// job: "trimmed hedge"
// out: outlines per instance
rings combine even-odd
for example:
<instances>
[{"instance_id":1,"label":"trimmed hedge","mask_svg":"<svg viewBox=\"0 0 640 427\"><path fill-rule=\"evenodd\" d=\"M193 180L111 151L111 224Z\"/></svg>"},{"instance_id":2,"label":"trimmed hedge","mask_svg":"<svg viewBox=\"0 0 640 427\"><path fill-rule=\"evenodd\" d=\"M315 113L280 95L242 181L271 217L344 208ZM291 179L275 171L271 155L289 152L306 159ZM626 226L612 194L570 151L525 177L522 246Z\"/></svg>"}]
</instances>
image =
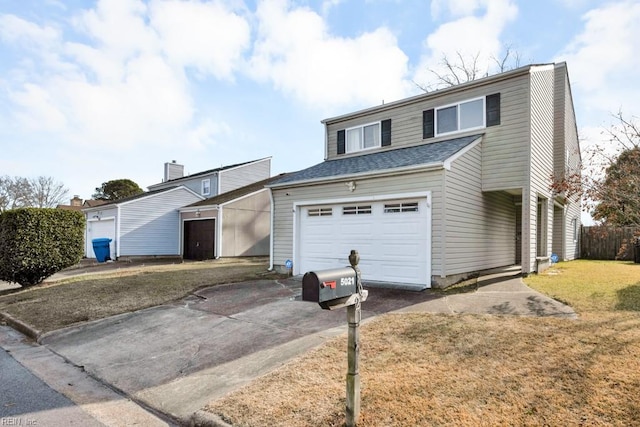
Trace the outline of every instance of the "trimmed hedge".
<instances>
[{"instance_id":1,"label":"trimmed hedge","mask_svg":"<svg viewBox=\"0 0 640 427\"><path fill-rule=\"evenodd\" d=\"M63 269L78 263L83 255L85 220L82 212L45 208L22 208L3 212L0 216L0 280L17 283L24 287L40 283L49 276Z\"/></svg>"}]
</instances>

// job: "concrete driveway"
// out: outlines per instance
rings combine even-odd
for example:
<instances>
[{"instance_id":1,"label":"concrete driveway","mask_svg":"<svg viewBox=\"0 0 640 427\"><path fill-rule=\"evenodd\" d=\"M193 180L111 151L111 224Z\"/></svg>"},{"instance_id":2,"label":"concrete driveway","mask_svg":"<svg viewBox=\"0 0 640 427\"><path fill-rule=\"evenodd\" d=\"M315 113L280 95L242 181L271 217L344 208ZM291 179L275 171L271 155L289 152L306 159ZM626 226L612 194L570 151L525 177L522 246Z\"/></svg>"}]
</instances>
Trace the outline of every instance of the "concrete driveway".
<instances>
[{"instance_id":1,"label":"concrete driveway","mask_svg":"<svg viewBox=\"0 0 640 427\"><path fill-rule=\"evenodd\" d=\"M213 287L202 290L173 305L165 305L113 317L45 334L39 342L74 364L140 402L180 420L185 420L210 401L259 376L346 330L346 310L326 311L316 304L300 301L301 283L296 279L259 281ZM363 305L363 319L383 313L438 298L434 293L376 289Z\"/></svg>"},{"instance_id":2,"label":"concrete driveway","mask_svg":"<svg viewBox=\"0 0 640 427\"><path fill-rule=\"evenodd\" d=\"M218 286L202 290L176 303L125 314L48 333L40 338L39 343L99 380L147 407L185 423L204 405L253 380L331 338L346 331L346 309L327 311L315 304L301 301L301 282L295 279L268 280ZM575 317L573 310L526 287L520 277L488 278L476 292L449 295L428 291L419 292L369 287L369 298L362 306L364 319L392 311L504 314L539 316Z\"/></svg>"}]
</instances>

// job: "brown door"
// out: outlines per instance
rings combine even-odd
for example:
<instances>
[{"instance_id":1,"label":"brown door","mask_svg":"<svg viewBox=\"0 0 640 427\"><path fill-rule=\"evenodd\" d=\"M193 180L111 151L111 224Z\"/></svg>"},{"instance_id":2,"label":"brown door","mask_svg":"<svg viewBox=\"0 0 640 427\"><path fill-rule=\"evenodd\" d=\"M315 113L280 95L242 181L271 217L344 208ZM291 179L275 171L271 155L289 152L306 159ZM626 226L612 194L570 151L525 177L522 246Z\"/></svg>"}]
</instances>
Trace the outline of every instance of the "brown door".
<instances>
[{"instance_id":1,"label":"brown door","mask_svg":"<svg viewBox=\"0 0 640 427\"><path fill-rule=\"evenodd\" d=\"M215 219L208 219L206 220L200 220L184 221L184 228L183 258L191 260L202 260L215 258L214 250L215 234Z\"/></svg>"}]
</instances>

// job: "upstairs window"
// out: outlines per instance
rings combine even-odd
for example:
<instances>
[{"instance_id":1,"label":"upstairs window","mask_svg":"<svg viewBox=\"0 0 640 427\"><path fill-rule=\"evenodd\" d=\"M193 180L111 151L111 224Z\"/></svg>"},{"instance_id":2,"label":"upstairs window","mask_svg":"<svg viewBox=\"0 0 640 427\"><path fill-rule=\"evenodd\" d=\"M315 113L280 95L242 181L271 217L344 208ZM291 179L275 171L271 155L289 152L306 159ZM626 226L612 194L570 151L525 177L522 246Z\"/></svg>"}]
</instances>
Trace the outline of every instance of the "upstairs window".
<instances>
[{"instance_id":1,"label":"upstairs window","mask_svg":"<svg viewBox=\"0 0 640 427\"><path fill-rule=\"evenodd\" d=\"M380 122L366 124L361 126L338 130L337 133L337 154L351 153L375 148L391 146L391 119L387 119Z\"/></svg>"},{"instance_id":2,"label":"upstairs window","mask_svg":"<svg viewBox=\"0 0 640 427\"><path fill-rule=\"evenodd\" d=\"M201 183L201 194L204 195L209 195L210 193L210 179L203 179Z\"/></svg>"},{"instance_id":3,"label":"upstairs window","mask_svg":"<svg viewBox=\"0 0 640 427\"><path fill-rule=\"evenodd\" d=\"M485 101L483 97L476 99L436 109L436 135L439 135L472 129L485 127L485 109L484 111Z\"/></svg>"},{"instance_id":4,"label":"upstairs window","mask_svg":"<svg viewBox=\"0 0 640 427\"><path fill-rule=\"evenodd\" d=\"M346 130L346 152L349 153L373 148L380 147L381 136L380 123L374 123L368 125L352 128Z\"/></svg>"},{"instance_id":5,"label":"upstairs window","mask_svg":"<svg viewBox=\"0 0 640 427\"><path fill-rule=\"evenodd\" d=\"M423 111L423 139L465 131L500 125L500 108L501 100L500 93L496 93L484 97L468 100L461 102Z\"/></svg>"}]
</instances>

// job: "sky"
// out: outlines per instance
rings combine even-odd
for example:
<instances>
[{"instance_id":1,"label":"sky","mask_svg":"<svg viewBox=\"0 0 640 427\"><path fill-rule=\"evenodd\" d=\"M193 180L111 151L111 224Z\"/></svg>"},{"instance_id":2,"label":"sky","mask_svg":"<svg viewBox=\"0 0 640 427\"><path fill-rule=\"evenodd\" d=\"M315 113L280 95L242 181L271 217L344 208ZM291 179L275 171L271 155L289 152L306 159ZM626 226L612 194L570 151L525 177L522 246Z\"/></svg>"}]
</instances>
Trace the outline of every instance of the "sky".
<instances>
[{"instance_id":1,"label":"sky","mask_svg":"<svg viewBox=\"0 0 640 427\"><path fill-rule=\"evenodd\" d=\"M144 187L163 181L163 163L174 160L183 165L187 174L272 156L272 174L295 171L324 161L324 129L321 120L422 93L417 84L429 86L444 57L479 55L480 69L493 72L493 58L502 58L507 48L518 54L520 65L567 61L579 131L583 146L601 139L601 129L613 123L612 114L621 110L628 116L640 114L640 0L315 0L303 1L271 0L99 0L0 0L0 175L29 177L48 176L66 185L70 197L90 198L96 187L109 180L127 178Z\"/></svg>"}]
</instances>

